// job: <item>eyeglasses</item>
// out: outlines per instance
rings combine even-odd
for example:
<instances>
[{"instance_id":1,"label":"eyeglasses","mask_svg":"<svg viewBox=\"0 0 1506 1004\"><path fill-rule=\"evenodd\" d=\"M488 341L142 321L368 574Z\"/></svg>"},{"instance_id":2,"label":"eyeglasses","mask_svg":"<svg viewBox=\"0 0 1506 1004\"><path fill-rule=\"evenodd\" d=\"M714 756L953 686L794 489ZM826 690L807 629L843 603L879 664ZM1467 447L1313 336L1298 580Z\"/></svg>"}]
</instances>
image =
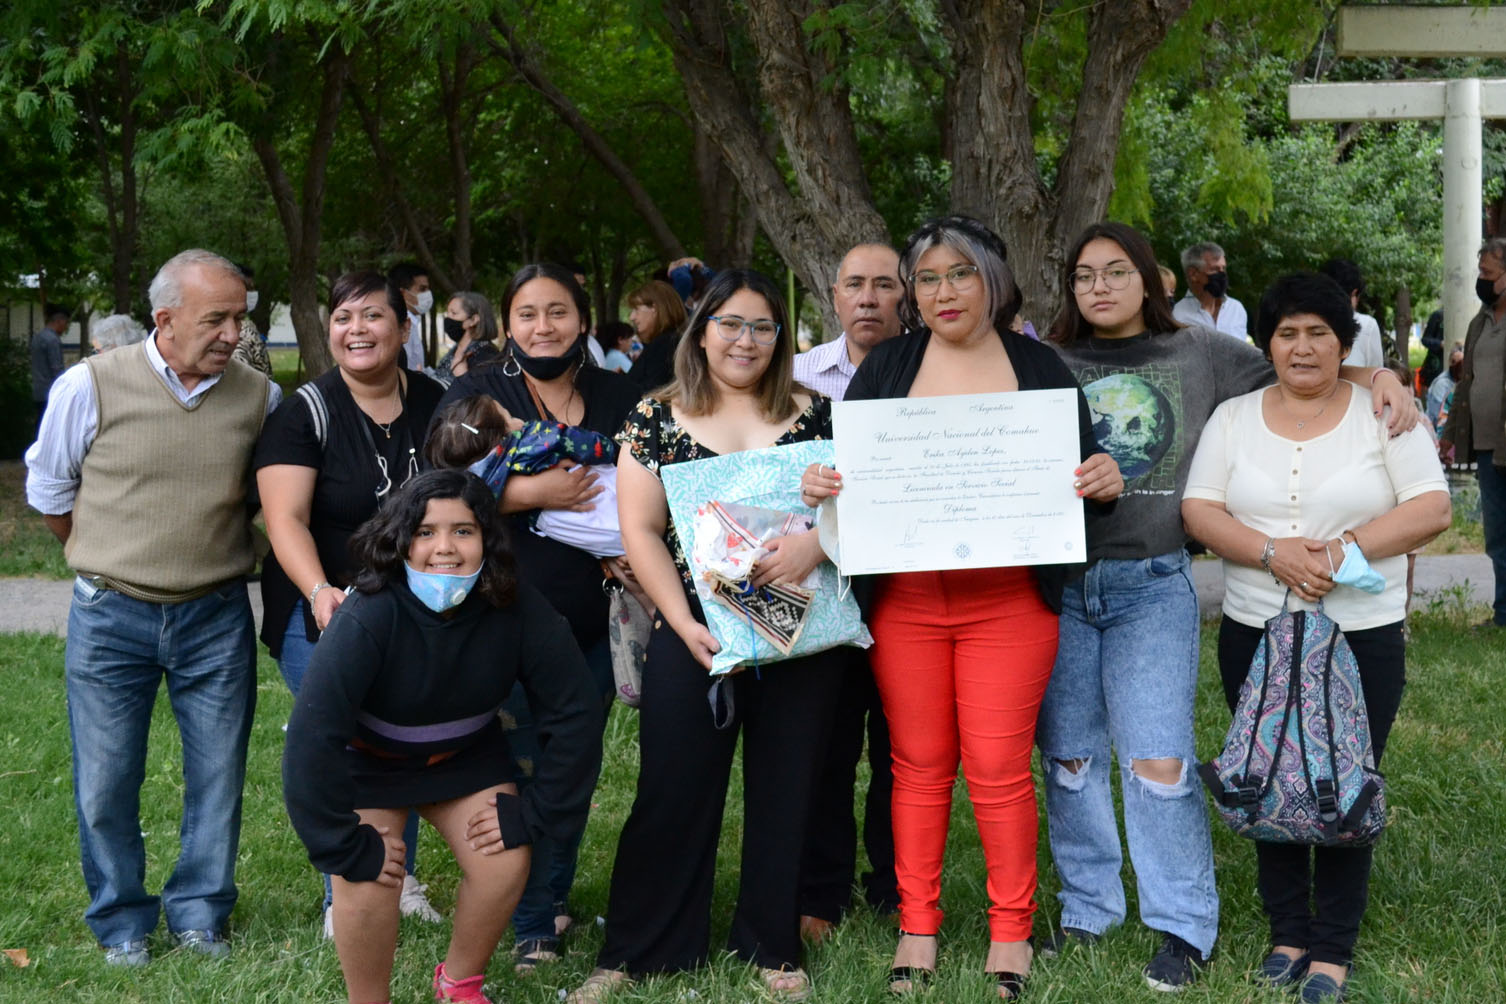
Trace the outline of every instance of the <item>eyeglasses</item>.
<instances>
[{"instance_id":1,"label":"eyeglasses","mask_svg":"<svg viewBox=\"0 0 1506 1004\"><path fill-rule=\"evenodd\" d=\"M781 331L781 326L772 320L766 319L748 320L735 315L708 316L707 320L715 323L718 334L727 341L734 342L740 339L744 330L749 331L756 344L771 345L775 343Z\"/></svg>"},{"instance_id":2,"label":"eyeglasses","mask_svg":"<svg viewBox=\"0 0 1506 1004\"><path fill-rule=\"evenodd\" d=\"M937 294L944 278L956 292L963 293L970 289L978 280L979 268L975 265L956 265L941 274L930 271L920 271L911 275L910 280L917 292L928 296Z\"/></svg>"},{"instance_id":3,"label":"eyeglasses","mask_svg":"<svg viewBox=\"0 0 1506 1004\"><path fill-rule=\"evenodd\" d=\"M1088 293L1095 287L1098 277L1102 277L1109 290L1124 290L1131 282L1133 276L1137 274L1137 270L1120 266L1115 266L1099 269L1085 269L1074 271L1069 278L1074 293Z\"/></svg>"}]
</instances>

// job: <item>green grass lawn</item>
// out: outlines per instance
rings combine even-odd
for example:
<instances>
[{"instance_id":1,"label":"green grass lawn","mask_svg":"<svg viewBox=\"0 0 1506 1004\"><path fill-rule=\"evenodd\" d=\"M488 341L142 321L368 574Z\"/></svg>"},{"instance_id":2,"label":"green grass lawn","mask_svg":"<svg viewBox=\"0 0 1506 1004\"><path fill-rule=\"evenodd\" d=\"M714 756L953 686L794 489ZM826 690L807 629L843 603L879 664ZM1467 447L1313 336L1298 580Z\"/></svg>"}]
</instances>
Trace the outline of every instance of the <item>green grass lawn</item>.
<instances>
[{"instance_id":1,"label":"green grass lawn","mask_svg":"<svg viewBox=\"0 0 1506 1004\"><path fill-rule=\"evenodd\" d=\"M132 973L106 968L82 919L85 897L77 860L59 640L31 635L0 636L0 661L13 697L0 703L0 804L8 808L0 840L0 948L27 950L31 964L22 970L0 960L0 1001L160 1002L345 1000L335 952L319 936L318 883L286 819L280 798L279 757L289 700L274 666L263 657L247 785L232 958L218 965L172 953L159 929L152 966ZM1386 754L1393 825L1379 848L1351 1000L1380 1004L1498 1001L1506 994L1506 852L1496 832L1506 800L1506 703L1500 694L1506 644L1463 629L1477 615L1446 594L1417 604L1407 695ZM566 942L565 959L526 977L515 976L503 950L488 972L494 999L545 1004L588 972L602 935L590 920L604 909L615 838L630 806L636 760L635 714L618 706L609 723L603 776L583 851L574 912L585 921ZM959 791L945 875L941 975L922 1000L941 1002L991 1000L981 969L987 942L983 864L970 814ZM1251 987L1245 975L1264 953L1265 933L1253 887L1253 848L1215 823L1215 849L1224 908L1220 944L1208 977L1181 1000L1269 1003L1290 999ZM1132 921L1092 949L1037 963L1028 999L1038 1003L1165 1000L1144 987L1137 972L1155 948L1156 938ZM889 1002L884 980L895 934L885 919L859 912L808 959L820 1001ZM174 857L181 787L176 733L164 699L158 705L143 797L149 888L159 889ZM722 957L705 971L650 981L618 999L637 1002L754 1001L760 998L748 969ZM429 1001L428 976L443 951L448 928L404 921L397 962L394 1001ZM1200 753L1211 758L1228 724L1212 659L1213 636L1206 633L1198 719ZM724 938L734 892L740 809L735 785L720 855L713 937ZM418 869L440 911L451 912L457 875L435 832L424 827ZM1055 879L1042 841L1040 934L1053 922Z\"/></svg>"}]
</instances>

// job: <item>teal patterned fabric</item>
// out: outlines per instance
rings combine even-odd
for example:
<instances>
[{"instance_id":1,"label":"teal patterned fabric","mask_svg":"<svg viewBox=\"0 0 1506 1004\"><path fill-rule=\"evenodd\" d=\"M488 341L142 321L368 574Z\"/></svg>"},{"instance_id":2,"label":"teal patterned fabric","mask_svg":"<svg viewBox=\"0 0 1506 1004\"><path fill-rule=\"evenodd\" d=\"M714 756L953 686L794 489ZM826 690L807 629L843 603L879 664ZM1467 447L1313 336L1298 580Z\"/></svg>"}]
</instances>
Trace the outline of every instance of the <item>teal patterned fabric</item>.
<instances>
[{"instance_id":1,"label":"teal patterned fabric","mask_svg":"<svg viewBox=\"0 0 1506 1004\"><path fill-rule=\"evenodd\" d=\"M801 504L799 486L802 473L811 463L833 464L835 446L828 440L815 440L662 466L659 472L668 501L672 525L684 536L694 524L697 507L711 501L762 507L816 517L814 511ZM752 666L807 655L842 645L870 646L873 640L847 587L839 588L837 570L829 560L818 568L820 584L802 631L789 655L784 655L723 605L712 600L704 582L694 581L709 628L723 648L713 658L712 674L723 674L740 665ZM693 542L684 539L686 556L693 552Z\"/></svg>"},{"instance_id":2,"label":"teal patterned fabric","mask_svg":"<svg viewBox=\"0 0 1506 1004\"><path fill-rule=\"evenodd\" d=\"M1215 761L1198 768L1224 820L1237 834L1267 842L1335 846L1364 846L1378 839L1386 824L1384 779L1375 767L1364 697L1356 661L1337 624L1323 612L1321 601L1316 611L1282 611L1267 622L1264 640L1243 683L1223 750Z\"/></svg>"}]
</instances>

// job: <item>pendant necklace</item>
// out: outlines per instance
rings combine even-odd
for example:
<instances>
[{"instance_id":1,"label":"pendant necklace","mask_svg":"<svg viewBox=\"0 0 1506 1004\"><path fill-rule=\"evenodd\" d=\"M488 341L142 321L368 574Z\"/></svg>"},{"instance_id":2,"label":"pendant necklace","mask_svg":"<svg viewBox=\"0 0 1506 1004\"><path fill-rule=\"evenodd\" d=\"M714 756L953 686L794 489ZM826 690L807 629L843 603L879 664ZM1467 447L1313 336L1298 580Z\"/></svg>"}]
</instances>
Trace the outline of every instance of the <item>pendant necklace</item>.
<instances>
[{"instance_id":1,"label":"pendant necklace","mask_svg":"<svg viewBox=\"0 0 1506 1004\"><path fill-rule=\"evenodd\" d=\"M1298 432L1302 432L1307 424L1316 420L1323 415L1339 389L1336 383L1334 388L1321 408L1312 416L1304 420L1296 420L1296 415L1285 403L1284 397L1278 388L1278 400L1282 408L1294 419Z\"/></svg>"}]
</instances>

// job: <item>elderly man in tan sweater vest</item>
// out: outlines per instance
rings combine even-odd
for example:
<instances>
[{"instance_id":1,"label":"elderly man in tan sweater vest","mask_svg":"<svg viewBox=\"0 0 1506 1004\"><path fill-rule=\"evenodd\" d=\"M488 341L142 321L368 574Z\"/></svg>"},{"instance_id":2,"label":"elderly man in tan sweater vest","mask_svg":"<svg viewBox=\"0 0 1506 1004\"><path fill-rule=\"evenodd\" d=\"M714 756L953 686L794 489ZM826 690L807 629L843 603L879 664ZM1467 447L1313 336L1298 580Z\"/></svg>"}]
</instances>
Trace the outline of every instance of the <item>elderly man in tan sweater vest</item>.
<instances>
[{"instance_id":1,"label":"elderly man in tan sweater vest","mask_svg":"<svg viewBox=\"0 0 1506 1004\"><path fill-rule=\"evenodd\" d=\"M27 498L61 542L76 577L69 618L65 668L82 867L90 898L85 919L112 964L145 965L160 910L176 943L213 958L229 952L224 929L237 895L234 879L247 744L254 706L255 644L245 579L254 562L247 501L252 447L280 392L264 376L231 357L246 310L245 282L230 261L206 251L190 249L164 263L149 287L155 330L147 341L88 359L58 379L36 443L27 451ZM145 852L138 816L149 724L158 689L164 679L183 741L184 801L180 854L159 898L144 888Z\"/></svg>"}]
</instances>

